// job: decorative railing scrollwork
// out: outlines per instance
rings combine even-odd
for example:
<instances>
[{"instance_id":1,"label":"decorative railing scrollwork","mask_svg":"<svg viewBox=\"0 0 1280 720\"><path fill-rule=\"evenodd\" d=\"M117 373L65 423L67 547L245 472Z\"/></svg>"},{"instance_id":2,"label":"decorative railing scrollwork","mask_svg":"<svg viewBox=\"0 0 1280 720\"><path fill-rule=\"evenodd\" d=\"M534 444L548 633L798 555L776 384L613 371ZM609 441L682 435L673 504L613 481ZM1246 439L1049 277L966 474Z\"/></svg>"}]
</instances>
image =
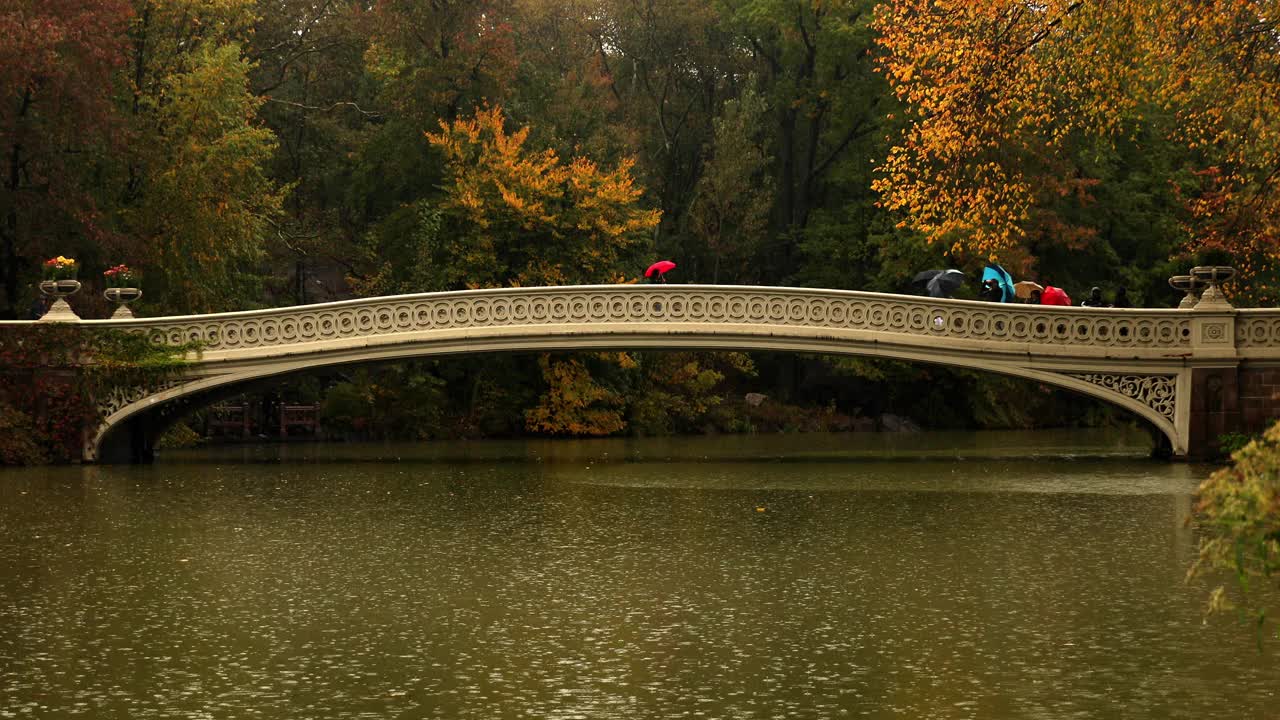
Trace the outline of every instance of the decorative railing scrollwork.
<instances>
[{"instance_id":1,"label":"decorative railing scrollwork","mask_svg":"<svg viewBox=\"0 0 1280 720\"><path fill-rule=\"evenodd\" d=\"M497 289L385 297L262 311L153 319L121 323L125 327L150 334L162 342L175 345L199 340L207 352L282 346L333 340L436 330L562 324L704 324L833 328L996 343L1132 348L1181 348L1192 344L1189 314L1168 310L1124 310L1000 304L845 291L733 286L619 285Z\"/></svg>"}]
</instances>

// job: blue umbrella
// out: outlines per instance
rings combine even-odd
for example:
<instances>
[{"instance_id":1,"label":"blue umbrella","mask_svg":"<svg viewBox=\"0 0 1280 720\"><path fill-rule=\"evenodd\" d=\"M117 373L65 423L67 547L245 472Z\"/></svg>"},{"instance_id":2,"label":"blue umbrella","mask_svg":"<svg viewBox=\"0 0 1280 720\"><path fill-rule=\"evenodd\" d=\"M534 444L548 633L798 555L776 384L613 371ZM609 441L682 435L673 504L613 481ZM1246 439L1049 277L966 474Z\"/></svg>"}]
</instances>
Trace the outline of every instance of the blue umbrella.
<instances>
[{"instance_id":1,"label":"blue umbrella","mask_svg":"<svg viewBox=\"0 0 1280 720\"><path fill-rule=\"evenodd\" d=\"M1007 303L1011 303L1015 301L1016 295L1013 279L1007 271L998 264L989 263L984 270L982 278L983 285L989 280L994 279L998 282L1002 292L1001 302Z\"/></svg>"}]
</instances>

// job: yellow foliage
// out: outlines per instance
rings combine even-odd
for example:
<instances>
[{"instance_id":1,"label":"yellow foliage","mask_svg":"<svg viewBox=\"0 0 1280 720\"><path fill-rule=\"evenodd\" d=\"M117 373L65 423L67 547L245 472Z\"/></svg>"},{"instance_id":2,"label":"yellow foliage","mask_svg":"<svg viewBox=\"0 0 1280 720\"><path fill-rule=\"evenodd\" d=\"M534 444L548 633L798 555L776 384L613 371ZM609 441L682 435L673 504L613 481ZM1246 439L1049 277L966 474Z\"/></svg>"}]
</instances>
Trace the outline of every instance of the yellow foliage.
<instances>
[{"instance_id":1,"label":"yellow foliage","mask_svg":"<svg viewBox=\"0 0 1280 720\"><path fill-rule=\"evenodd\" d=\"M1209 194L1188 204L1196 247L1220 246L1237 255L1280 261L1280 112L1280 56L1273 43L1259 43L1260 33L1275 37L1278 0L1173 0L1157 3L1124 0L1102 3L1054 0L1033 4L984 0L890 0L878 7L875 24L884 53L878 66L906 110L907 126L878 167L874 184L884 206L901 212L932 241L945 239L953 250L992 257L1024 245L1037 205L1080 188L1064 158L1068 138L1081 132L1105 141L1125 131L1145 107L1160 107L1175 115L1175 139L1205 154L1205 171L1214 170Z\"/></svg>"},{"instance_id":2,"label":"yellow foliage","mask_svg":"<svg viewBox=\"0 0 1280 720\"><path fill-rule=\"evenodd\" d=\"M539 359L539 365L548 387L536 407L526 411L526 427L529 431L549 434L602 436L616 433L627 427L621 412L625 402L621 395L605 388L595 381L585 366L577 359L558 360L544 354ZM634 361L624 353L612 353L602 356L615 362L626 362L634 366Z\"/></svg>"},{"instance_id":3,"label":"yellow foliage","mask_svg":"<svg viewBox=\"0 0 1280 720\"><path fill-rule=\"evenodd\" d=\"M439 132L425 134L430 144L443 154L449 174L442 210L453 219L457 238L433 261L450 270L443 285L456 288L469 281L481 286L542 285L603 282L623 270L639 254L660 218L659 212L638 207L643 192L630 176L634 161L625 160L612 170L604 170L588 158L575 158L566 163L552 150L534 150L527 147L528 126L508 133L502 111L497 106L478 109L473 116L440 123Z\"/></svg>"}]
</instances>

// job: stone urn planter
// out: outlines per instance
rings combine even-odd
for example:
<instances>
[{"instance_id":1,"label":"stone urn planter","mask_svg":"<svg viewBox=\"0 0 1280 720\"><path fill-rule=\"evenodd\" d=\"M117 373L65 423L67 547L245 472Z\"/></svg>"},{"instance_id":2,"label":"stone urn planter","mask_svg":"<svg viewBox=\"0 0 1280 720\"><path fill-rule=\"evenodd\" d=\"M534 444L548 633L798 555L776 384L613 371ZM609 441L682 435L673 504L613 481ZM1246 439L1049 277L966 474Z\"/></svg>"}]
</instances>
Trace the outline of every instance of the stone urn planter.
<instances>
[{"instance_id":1,"label":"stone urn planter","mask_svg":"<svg viewBox=\"0 0 1280 720\"><path fill-rule=\"evenodd\" d=\"M1228 280L1236 274L1234 268L1227 266L1199 266L1191 268L1191 276L1206 286L1196 307L1203 309L1231 308L1230 304L1219 288L1219 284Z\"/></svg>"},{"instance_id":2,"label":"stone urn planter","mask_svg":"<svg viewBox=\"0 0 1280 720\"><path fill-rule=\"evenodd\" d=\"M39 288L42 293L55 299L49 310L38 320L43 321L79 321L80 319L71 308L65 298L79 291L82 284L77 280L71 279L44 280L39 284Z\"/></svg>"},{"instance_id":3,"label":"stone urn planter","mask_svg":"<svg viewBox=\"0 0 1280 720\"><path fill-rule=\"evenodd\" d=\"M1204 286L1198 279L1190 275L1179 275L1170 277L1168 281L1170 286L1176 290L1186 292L1178 306L1178 309L1189 309L1194 307L1199 301L1199 296L1196 292Z\"/></svg>"},{"instance_id":4,"label":"stone urn planter","mask_svg":"<svg viewBox=\"0 0 1280 720\"><path fill-rule=\"evenodd\" d=\"M126 305L141 298L143 293L140 289L131 287L112 287L105 290L103 294L106 299L119 305L118 309L112 314L112 319L131 319L135 317L133 313Z\"/></svg>"}]
</instances>

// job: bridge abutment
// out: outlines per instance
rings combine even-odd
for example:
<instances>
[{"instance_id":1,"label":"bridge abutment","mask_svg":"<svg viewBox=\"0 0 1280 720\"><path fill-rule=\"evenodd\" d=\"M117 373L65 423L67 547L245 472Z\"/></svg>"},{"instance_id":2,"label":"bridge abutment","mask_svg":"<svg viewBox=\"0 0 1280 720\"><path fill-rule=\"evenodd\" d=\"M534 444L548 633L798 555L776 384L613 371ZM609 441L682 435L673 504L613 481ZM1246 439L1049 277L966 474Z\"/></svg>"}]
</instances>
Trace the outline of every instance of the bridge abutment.
<instances>
[{"instance_id":1,"label":"bridge abutment","mask_svg":"<svg viewBox=\"0 0 1280 720\"><path fill-rule=\"evenodd\" d=\"M1221 457L1220 446L1224 436L1237 433L1258 434L1280 419L1280 366L1242 364L1238 366L1198 368L1192 370L1190 412L1188 435L1188 460L1211 460Z\"/></svg>"},{"instance_id":2,"label":"bridge abutment","mask_svg":"<svg viewBox=\"0 0 1280 720\"><path fill-rule=\"evenodd\" d=\"M1188 432L1188 460L1207 460L1218 456L1220 440L1224 434L1242 431L1239 407L1239 371L1236 366L1192 369L1189 427Z\"/></svg>"},{"instance_id":3,"label":"bridge abutment","mask_svg":"<svg viewBox=\"0 0 1280 720\"><path fill-rule=\"evenodd\" d=\"M1280 418L1280 366L1267 367L1263 366L1256 367L1247 365L1239 369L1237 384L1240 432L1258 433Z\"/></svg>"}]
</instances>

